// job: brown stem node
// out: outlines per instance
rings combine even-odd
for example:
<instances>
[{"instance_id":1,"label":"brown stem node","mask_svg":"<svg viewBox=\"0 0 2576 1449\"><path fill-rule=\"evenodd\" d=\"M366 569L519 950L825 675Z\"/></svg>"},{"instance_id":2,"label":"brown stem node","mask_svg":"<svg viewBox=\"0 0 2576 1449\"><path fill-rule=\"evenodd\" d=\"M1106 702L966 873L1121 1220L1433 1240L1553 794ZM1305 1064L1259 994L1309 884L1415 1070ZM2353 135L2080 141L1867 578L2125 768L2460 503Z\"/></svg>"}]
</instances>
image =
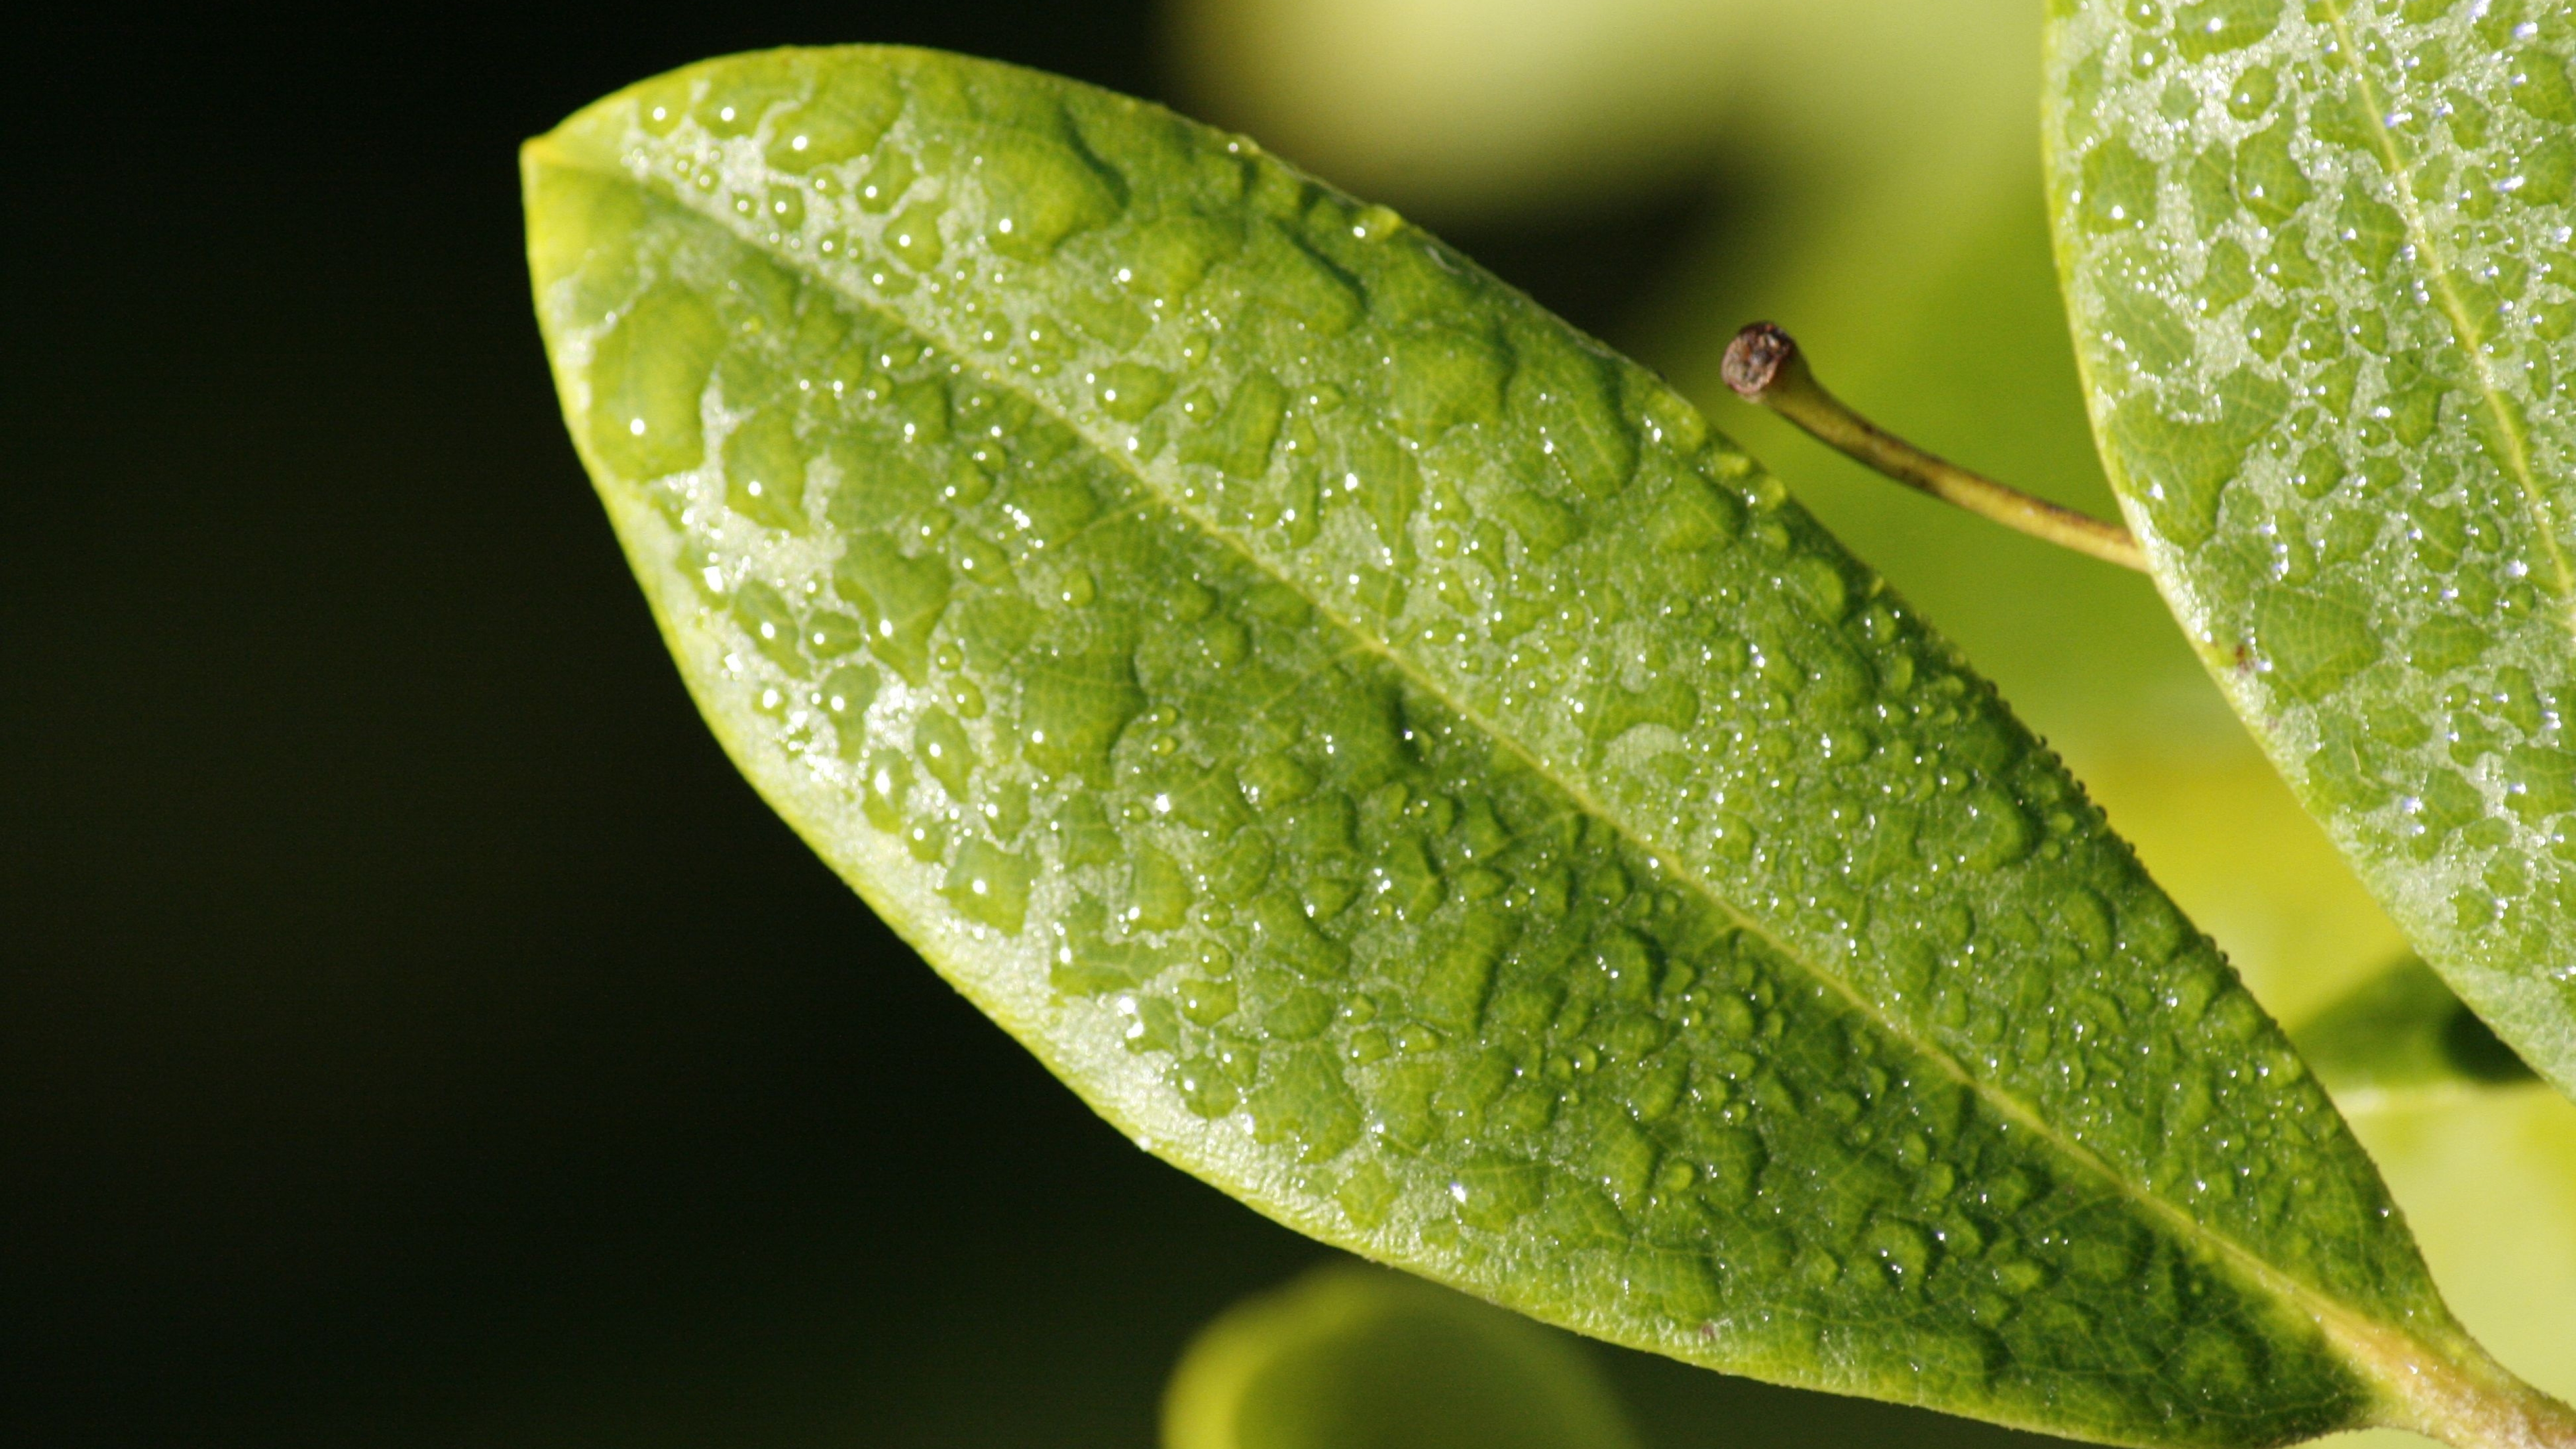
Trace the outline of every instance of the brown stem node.
<instances>
[{"instance_id":1,"label":"brown stem node","mask_svg":"<svg viewBox=\"0 0 2576 1449\"><path fill-rule=\"evenodd\" d=\"M1742 397L1759 403L1784 368L1800 360L1796 342L1785 330L1770 322L1757 322L1744 327L1729 344L1720 369L1725 382Z\"/></svg>"}]
</instances>

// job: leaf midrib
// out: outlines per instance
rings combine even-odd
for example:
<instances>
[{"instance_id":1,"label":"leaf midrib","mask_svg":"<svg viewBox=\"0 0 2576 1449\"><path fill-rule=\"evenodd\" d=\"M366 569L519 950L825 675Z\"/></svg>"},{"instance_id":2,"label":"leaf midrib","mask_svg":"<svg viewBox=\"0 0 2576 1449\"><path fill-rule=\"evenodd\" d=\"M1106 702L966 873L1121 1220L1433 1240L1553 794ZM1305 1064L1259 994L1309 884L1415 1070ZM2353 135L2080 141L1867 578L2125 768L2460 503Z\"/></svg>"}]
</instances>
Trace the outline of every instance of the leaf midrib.
<instances>
[{"instance_id":1,"label":"leaf midrib","mask_svg":"<svg viewBox=\"0 0 2576 1449\"><path fill-rule=\"evenodd\" d=\"M2386 122L2385 102L2360 59L2345 0L2324 0L2323 7L2337 39L2335 55L2327 60L2359 94L2365 127L2398 199L2400 215L2431 292L2459 350L2473 371L2481 398L2506 445L2503 469L2514 481L2557 578L2561 622L2576 638L2576 572L2551 520L2549 503L2532 469L2528 439L2507 400L2483 348L2484 338L2468 311L2417 197L2414 176Z\"/></svg>"},{"instance_id":2,"label":"leaf midrib","mask_svg":"<svg viewBox=\"0 0 2576 1449\"><path fill-rule=\"evenodd\" d=\"M2132 1180L2014 1095L1970 1072L1958 1058L1891 1017L1845 980L1783 942L1766 924L1744 912L1711 882L1645 836L1409 659L1160 485L1123 449L1107 445L1048 397L927 331L898 309L865 293L854 293L810 268L805 258L772 253L717 211L701 211L675 187L665 199L906 331L924 338L997 389L1028 401L1126 472L1145 495L1282 587L1290 589L1363 649L1523 762L1528 768L1786 960L1808 973L1887 1034L2129 1201L2239 1272L2253 1288L2297 1305L2355 1362L2380 1368L2392 1382L2407 1369L2421 1375L2428 1362L2458 1372L2449 1359L2410 1334L2378 1321L2326 1291L2292 1276L2258 1253ZM532 143L565 165L596 169L541 139ZM602 173L652 192L651 185L630 172L607 170Z\"/></svg>"}]
</instances>

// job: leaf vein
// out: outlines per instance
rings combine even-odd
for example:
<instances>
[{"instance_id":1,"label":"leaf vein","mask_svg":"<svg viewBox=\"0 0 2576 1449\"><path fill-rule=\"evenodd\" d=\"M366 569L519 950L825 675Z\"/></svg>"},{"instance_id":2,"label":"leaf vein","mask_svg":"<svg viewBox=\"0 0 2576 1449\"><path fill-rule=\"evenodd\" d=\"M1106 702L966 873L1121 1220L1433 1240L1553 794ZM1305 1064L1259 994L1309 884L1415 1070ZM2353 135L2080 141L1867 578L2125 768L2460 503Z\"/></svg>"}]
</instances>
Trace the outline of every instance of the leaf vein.
<instances>
[{"instance_id":1,"label":"leaf vein","mask_svg":"<svg viewBox=\"0 0 2576 1449\"><path fill-rule=\"evenodd\" d=\"M938 346L997 389L1019 396L1108 458L1133 479L1140 492L1269 579L1295 592L1354 644L1338 657L1367 654L1495 743L1571 801L1579 813L1599 819L1664 872L1682 882L1784 961L1803 970L1895 1042L1983 1100L2003 1119L2004 1128L2020 1127L2185 1241L2196 1243L2262 1293L2298 1305L2335 1343L2390 1375L2435 1376L2427 1369L2447 1369L2453 1396L2466 1393L2454 1362L2410 1334L2373 1320L2320 1287L2300 1279L2133 1179L2001 1085L1978 1076L1959 1058L1888 1014L1845 979L1792 947L1697 871L1614 812L1584 787L1460 697L1426 668L1337 609L1313 587L1283 571L1217 522L1156 483L1137 458L1083 426L1053 398L998 370L881 299L842 286L801 257L784 261L829 291ZM762 239L726 215L678 193L678 206L757 250ZM644 179L629 172L620 179L642 187ZM561 164L586 165L576 158L562 157Z\"/></svg>"},{"instance_id":2,"label":"leaf vein","mask_svg":"<svg viewBox=\"0 0 2576 1449\"><path fill-rule=\"evenodd\" d=\"M2413 249L2426 275L2425 280L2468 365L2503 446L2498 462L2515 483L2557 580L2556 596L2567 602L2560 617L2572 635L2576 635L2576 572L2551 517L2551 505L2536 476L2526 429L2508 401L2484 349L2486 336L2467 308L2417 194L2414 175L2386 121L2386 103L2360 60L2346 0L2325 0L2322 6L2338 42L2327 64L2339 66L2358 96L2363 122L2392 187Z\"/></svg>"}]
</instances>

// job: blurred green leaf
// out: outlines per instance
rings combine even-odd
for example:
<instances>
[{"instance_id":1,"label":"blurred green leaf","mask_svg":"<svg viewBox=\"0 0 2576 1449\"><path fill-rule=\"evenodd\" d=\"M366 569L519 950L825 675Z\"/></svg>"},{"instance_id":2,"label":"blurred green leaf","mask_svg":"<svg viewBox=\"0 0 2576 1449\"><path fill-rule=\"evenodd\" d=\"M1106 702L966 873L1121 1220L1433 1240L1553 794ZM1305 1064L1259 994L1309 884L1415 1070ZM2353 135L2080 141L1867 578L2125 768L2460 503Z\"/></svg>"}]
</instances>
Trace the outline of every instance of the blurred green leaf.
<instances>
[{"instance_id":1,"label":"blurred green leaf","mask_svg":"<svg viewBox=\"0 0 2576 1449\"><path fill-rule=\"evenodd\" d=\"M933 53L856 48L710 61L604 100L526 150L531 266L568 421L693 693L740 767L812 844L965 991L1142 1144L1306 1231L1596 1335L1760 1376L2136 1443L2255 1445L2398 1412L2418 1384L2465 1394L2481 1360L2440 1307L2365 1160L2274 1027L1980 681L1684 402L1387 212L1330 192L1227 135L1068 81Z\"/></svg>"},{"instance_id":2,"label":"blurred green leaf","mask_svg":"<svg viewBox=\"0 0 2576 1449\"><path fill-rule=\"evenodd\" d=\"M2564 4L2289 6L2274 0L2167 7L2080 0L2055 8L2047 114L2055 220L2094 418L2126 505L2183 624L2249 724L2429 963L2546 1078L2576 1094L2576 762L2558 714L2576 671L2576 554L2564 537L2576 510L2567 470L2576 430L2554 396L2576 352L2566 237L2576 173L2576 18Z\"/></svg>"},{"instance_id":3,"label":"blurred green leaf","mask_svg":"<svg viewBox=\"0 0 2576 1449\"><path fill-rule=\"evenodd\" d=\"M2537 1080L2534 1074L2419 958L2409 956L2297 1030L2293 1040L2327 1087L2343 1102L2363 1092L2456 1085L2498 1086Z\"/></svg>"},{"instance_id":4,"label":"blurred green leaf","mask_svg":"<svg viewBox=\"0 0 2576 1449\"><path fill-rule=\"evenodd\" d=\"M1232 1308L1203 1331L1186 1350L1165 1397L1164 1449L1632 1449L1636 1442L1607 1383L1579 1346L1521 1317L1440 1287L1377 1270L1335 1264Z\"/></svg>"},{"instance_id":5,"label":"blurred green leaf","mask_svg":"<svg viewBox=\"0 0 2576 1449\"><path fill-rule=\"evenodd\" d=\"M1452 218L1586 203L1662 180L1705 161L1723 130L1745 6L1737 0L1185 0L1173 7L1178 54L1189 89L1216 116L1261 134L1268 143L1350 187Z\"/></svg>"},{"instance_id":6,"label":"blurred green leaf","mask_svg":"<svg viewBox=\"0 0 2576 1449\"><path fill-rule=\"evenodd\" d=\"M1722 163L1835 186L1856 174L1902 174L1922 158L1991 148L2002 137L2027 150L2030 107L2021 101L2038 70L2037 38L2025 0L1805 0L1792 6L1749 0L1181 0L1173 7L1177 57L1196 101L1338 182L1443 219L1534 217L1593 205Z\"/></svg>"}]
</instances>

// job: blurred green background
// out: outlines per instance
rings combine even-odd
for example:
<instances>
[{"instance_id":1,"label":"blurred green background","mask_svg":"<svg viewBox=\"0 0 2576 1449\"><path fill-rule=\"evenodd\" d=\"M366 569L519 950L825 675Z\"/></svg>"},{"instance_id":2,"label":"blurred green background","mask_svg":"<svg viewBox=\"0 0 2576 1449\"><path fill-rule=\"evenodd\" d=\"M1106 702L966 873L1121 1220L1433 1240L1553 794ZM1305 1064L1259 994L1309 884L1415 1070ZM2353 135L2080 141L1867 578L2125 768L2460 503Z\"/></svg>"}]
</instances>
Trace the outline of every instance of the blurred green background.
<instances>
[{"instance_id":1,"label":"blurred green background","mask_svg":"<svg viewBox=\"0 0 2576 1449\"><path fill-rule=\"evenodd\" d=\"M897 944L736 780L689 707L562 432L525 297L513 147L596 94L699 56L789 41L902 40L1005 58L1175 103L1418 217L1536 297L1680 382L1999 681L2279 1015L2295 1026L2387 962L2399 943L2237 728L2144 582L1901 495L1725 396L1715 360L1737 324L1765 314L1793 328L1840 393L1918 441L2033 490L2105 510L2050 271L2036 153L2038 0L1261 0L736 4L159 21L104 5L54 12L16 35L6 291L9 566L0 570L0 1313L0 1439L43 1444L1149 1445L1162 1382L1197 1325L1329 1255L1131 1149ZM2536 1088L2434 1082L2348 1098L2463 1314L2510 1363L2564 1394L2576 1388L2576 1109ZM1589 1347L1649 1445L1992 1444L2019 1437L1936 1416L1770 1388Z\"/></svg>"}]
</instances>

